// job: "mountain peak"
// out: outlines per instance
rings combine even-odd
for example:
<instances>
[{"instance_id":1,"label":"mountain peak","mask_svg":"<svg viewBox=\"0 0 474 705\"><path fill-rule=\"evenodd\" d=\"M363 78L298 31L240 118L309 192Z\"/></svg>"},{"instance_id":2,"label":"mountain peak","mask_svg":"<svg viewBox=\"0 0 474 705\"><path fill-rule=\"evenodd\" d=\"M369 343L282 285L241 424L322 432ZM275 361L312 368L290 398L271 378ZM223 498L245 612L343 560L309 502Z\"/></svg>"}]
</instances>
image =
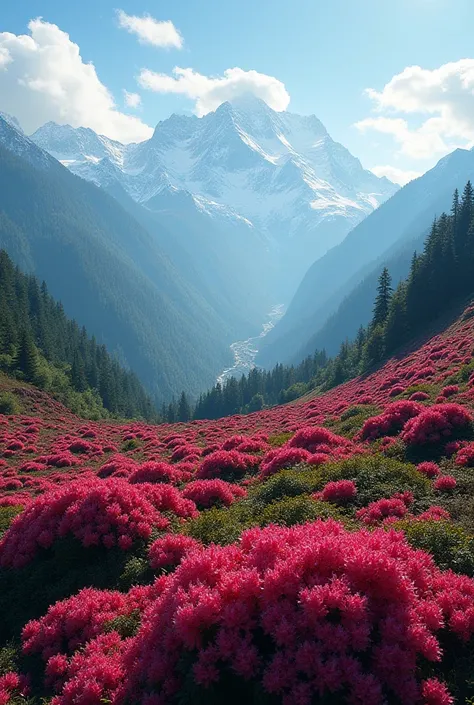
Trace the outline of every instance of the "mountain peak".
<instances>
[{"instance_id":1,"label":"mountain peak","mask_svg":"<svg viewBox=\"0 0 474 705\"><path fill-rule=\"evenodd\" d=\"M231 99L228 103L231 107L240 111L253 112L259 111L270 112L276 112L262 99L250 92L245 93Z\"/></svg>"},{"instance_id":2,"label":"mountain peak","mask_svg":"<svg viewBox=\"0 0 474 705\"><path fill-rule=\"evenodd\" d=\"M25 134L19 122L15 117L10 115L10 114L0 111L0 119L1 119L16 130L21 134Z\"/></svg>"},{"instance_id":3,"label":"mountain peak","mask_svg":"<svg viewBox=\"0 0 474 705\"><path fill-rule=\"evenodd\" d=\"M109 186L111 167L101 159L108 158L117 168L112 175L135 201L149 204L153 197L168 189L187 190L208 213L236 215L272 240L272 248L279 253L286 252L291 259L291 285L302 276L309 263L342 239L352 227L396 190L395 186L364 170L357 159L332 139L316 116L303 116L285 111L277 112L255 95L247 93L221 104L216 110L202 117L174 114L157 124L152 138L137 145L122 145L85 130L52 130L50 135L34 134L33 139L75 173L98 184ZM324 236L315 235L319 228ZM299 237L301 246L294 246Z\"/></svg>"}]
</instances>

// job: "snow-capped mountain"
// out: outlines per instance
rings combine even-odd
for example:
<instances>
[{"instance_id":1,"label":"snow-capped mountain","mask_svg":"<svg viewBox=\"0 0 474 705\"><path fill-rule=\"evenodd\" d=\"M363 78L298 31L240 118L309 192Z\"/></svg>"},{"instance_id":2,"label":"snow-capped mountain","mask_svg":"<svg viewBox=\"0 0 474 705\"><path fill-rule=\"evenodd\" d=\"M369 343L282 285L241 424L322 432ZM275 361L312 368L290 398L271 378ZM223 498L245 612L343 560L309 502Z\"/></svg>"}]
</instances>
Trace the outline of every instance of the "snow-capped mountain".
<instances>
[{"instance_id":1,"label":"snow-capped mountain","mask_svg":"<svg viewBox=\"0 0 474 705\"><path fill-rule=\"evenodd\" d=\"M158 124L151 139L139 144L123 145L86 129L48 123L32 135L32 140L59 160L76 174L101 186L108 186L116 180L135 201L151 208L155 195L171 190L184 190L191 194L198 209L216 218L237 218L262 232L285 266L289 278L297 282L310 263L343 239L352 228L398 189L394 184L367 171L349 151L332 139L316 116L302 116L286 112L275 112L259 99L248 96L229 103L224 103L214 112L202 117L174 115Z\"/></svg>"},{"instance_id":2,"label":"snow-capped mountain","mask_svg":"<svg viewBox=\"0 0 474 705\"><path fill-rule=\"evenodd\" d=\"M32 140L25 135L17 119L5 113L0 112L0 144L7 148L8 150L25 159L31 164L39 168L45 169L49 168L53 165L57 167L57 161L45 151L40 149Z\"/></svg>"}]
</instances>

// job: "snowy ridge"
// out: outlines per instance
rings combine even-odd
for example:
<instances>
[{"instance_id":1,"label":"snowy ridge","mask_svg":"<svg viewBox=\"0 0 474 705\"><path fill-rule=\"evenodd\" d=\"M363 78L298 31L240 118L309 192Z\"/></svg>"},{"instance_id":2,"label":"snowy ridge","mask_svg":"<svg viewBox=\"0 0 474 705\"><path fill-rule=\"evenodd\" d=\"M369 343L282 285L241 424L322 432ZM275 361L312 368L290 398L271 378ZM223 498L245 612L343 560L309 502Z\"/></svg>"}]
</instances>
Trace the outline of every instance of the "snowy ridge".
<instances>
[{"instance_id":1,"label":"snowy ridge","mask_svg":"<svg viewBox=\"0 0 474 705\"><path fill-rule=\"evenodd\" d=\"M396 191L397 187L385 178L380 178L368 171L341 145L333 141L320 121L314 116L302 116L286 112L277 113L256 97L246 96L230 103L224 103L214 112L202 117L174 115L158 124L151 139L139 144L123 145L85 128L75 128L48 123L33 134L32 139L76 174L101 186L109 186L115 179L134 200L146 206L158 194L177 189L191 194L198 209L215 218L236 219L258 229L285 259L291 249L289 268L298 279L310 263L344 238L353 227Z\"/></svg>"}]
</instances>

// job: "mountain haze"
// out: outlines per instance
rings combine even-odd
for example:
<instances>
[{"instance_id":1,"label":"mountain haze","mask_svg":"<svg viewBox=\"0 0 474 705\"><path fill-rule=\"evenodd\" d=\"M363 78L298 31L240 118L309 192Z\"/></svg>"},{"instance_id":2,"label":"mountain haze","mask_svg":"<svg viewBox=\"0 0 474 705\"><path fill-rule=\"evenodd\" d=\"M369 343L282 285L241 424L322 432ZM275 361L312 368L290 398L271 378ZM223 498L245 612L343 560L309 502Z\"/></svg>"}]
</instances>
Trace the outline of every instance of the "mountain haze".
<instances>
[{"instance_id":1,"label":"mountain haze","mask_svg":"<svg viewBox=\"0 0 474 705\"><path fill-rule=\"evenodd\" d=\"M458 149L439 161L435 167L422 176L406 185L352 230L342 243L335 247L311 266L302 281L285 315L265 339L262 349L257 359L261 365L270 366L276 363L301 359L314 341L333 350L351 333L342 332L339 340L318 335L321 328L342 302L373 270L372 281L379 275L381 260L389 258L405 246L411 249L413 241L427 231L434 217L450 209L453 191L457 188L461 189L467 180L474 178L474 151ZM371 300L367 294L365 307L357 310L357 316L363 315L362 321L357 317L353 321L351 329L369 320Z\"/></svg>"},{"instance_id":2,"label":"mountain haze","mask_svg":"<svg viewBox=\"0 0 474 705\"><path fill-rule=\"evenodd\" d=\"M314 115L306 117L286 112L276 112L256 97L246 96L229 103L224 103L215 111L202 117L174 115L158 124L151 139L140 144L122 145L85 128L75 128L48 123L33 134L32 139L75 173L105 188L118 182L134 200L147 207L153 207L157 195L179 191L188 191L197 209L219 223L250 230L247 240L264 242L267 253L266 260L284 272L276 287L281 297L288 298L312 261L340 242L353 227L398 189L394 184L367 171L343 146L333 141L324 126Z\"/></svg>"},{"instance_id":3,"label":"mountain haze","mask_svg":"<svg viewBox=\"0 0 474 705\"><path fill-rule=\"evenodd\" d=\"M94 185L76 177L7 122L0 118L0 171L2 175L0 194L0 244L21 267L45 280L54 297L61 300L67 314L75 319L137 373L158 402L185 389L192 395L215 380L215 373L229 361L228 346L236 333L231 326L192 285L184 280L159 246L156 238L112 198Z\"/></svg>"}]
</instances>

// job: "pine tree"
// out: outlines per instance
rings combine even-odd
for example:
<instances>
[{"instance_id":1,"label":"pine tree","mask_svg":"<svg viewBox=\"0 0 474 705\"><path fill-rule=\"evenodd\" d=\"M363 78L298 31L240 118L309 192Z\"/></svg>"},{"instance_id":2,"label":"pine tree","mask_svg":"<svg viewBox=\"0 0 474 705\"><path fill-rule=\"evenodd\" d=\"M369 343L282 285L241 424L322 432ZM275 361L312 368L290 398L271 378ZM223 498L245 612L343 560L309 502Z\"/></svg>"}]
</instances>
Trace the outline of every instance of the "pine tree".
<instances>
[{"instance_id":1,"label":"pine tree","mask_svg":"<svg viewBox=\"0 0 474 705\"><path fill-rule=\"evenodd\" d=\"M178 408L178 421L183 422L188 422L191 418L191 409L186 395L184 391L183 391L180 397Z\"/></svg>"},{"instance_id":2,"label":"pine tree","mask_svg":"<svg viewBox=\"0 0 474 705\"><path fill-rule=\"evenodd\" d=\"M408 328L406 306L406 282L401 282L395 291L390 302L389 310L384 330L384 342L385 354L389 355L399 347L406 342L408 334Z\"/></svg>"},{"instance_id":3,"label":"pine tree","mask_svg":"<svg viewBox=\"0 0 474 705\"><path fill-rule=\"evenodd\" d=\"M34 383L38 376L39 360L38 355L38 351L35 345L31 334L27 330L23 330L21 335L15 362L15 368L21 371L27 381Z\"/></svg>"},{"instance_id":4,"label":"pine tree","mask_svg":"<svg viewBox=\"0 0 474 705\"><path fill-rule=\"evenodd\" d=\"M374 328L385 323L388 313L390 301L393 290L391 284L391 277L387 268L388 267L384 267L378 281L377 291L377 295L374 306L371 327Z\"/></svg>"},{"instance_id":5,"label":"pine tree","mask_svg":"<svg viewBox=\"0 0 474 705\"><path fill-rule=\"evenodd\" d=\"M364 347L361 366L364 373L377 365L383 360L385 352L384 333L384 326L379 324L374 327L372 327Z\"/></svg>"}]
</instances>

